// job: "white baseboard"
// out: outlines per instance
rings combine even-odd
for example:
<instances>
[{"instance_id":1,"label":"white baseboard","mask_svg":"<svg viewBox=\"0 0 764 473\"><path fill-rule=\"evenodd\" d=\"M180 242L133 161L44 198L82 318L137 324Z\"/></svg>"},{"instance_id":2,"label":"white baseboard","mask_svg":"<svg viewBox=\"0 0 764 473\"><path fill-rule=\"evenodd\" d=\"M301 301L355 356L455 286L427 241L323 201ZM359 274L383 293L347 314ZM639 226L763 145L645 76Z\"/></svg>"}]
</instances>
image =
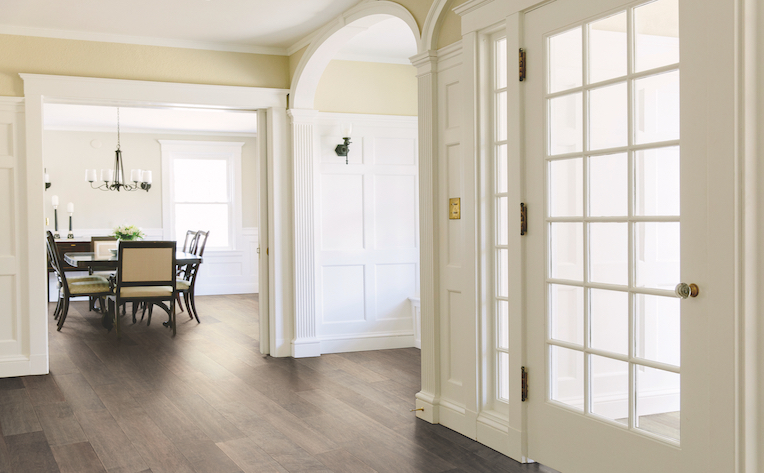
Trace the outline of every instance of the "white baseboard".
<instances>
[{"instance_id":1,"label":"white baseboard","mask_svg":"<svg viewBox=\"0 0 764 473\"><path fill-rule=\"evenodd\" d=\"M199 296L210 295L222 295L245 294L257 293L259 292L257 283L239 283L237 284L207 284L196 289L195 295Z\"/></svg>"},{"instance_id":2,"label":"white baseboard","mask_svg":"<svg viewBox=\"0 0 764 473\"><path fill-rule=\"evenodd\" d=\"M33 355L29 357L21 355L13 355L0 358L0 378L34 375L43 375L49 373L48 364L48 359L46 355Z\"/></svg>"},{"instance_id":3,"label":"white baseboard","mask_svg":"<svg viewBox=\"0 0 764 473\"><path fill-rule=\"evenodd\" d=\"M321 354L390 349L415 347L414 333L384 333L382 334L372 334L354 335L343 337L321 338Z\"/></svg>"}]
</instances>

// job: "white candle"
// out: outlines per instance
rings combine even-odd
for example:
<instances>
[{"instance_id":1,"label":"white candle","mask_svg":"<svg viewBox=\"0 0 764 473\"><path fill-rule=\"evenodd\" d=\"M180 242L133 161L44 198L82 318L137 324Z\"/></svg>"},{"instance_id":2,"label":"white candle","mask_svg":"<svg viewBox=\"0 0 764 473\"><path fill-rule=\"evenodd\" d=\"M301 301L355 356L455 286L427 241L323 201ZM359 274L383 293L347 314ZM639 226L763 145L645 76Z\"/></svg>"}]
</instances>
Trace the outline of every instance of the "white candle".
<instances>
[{"instance_id":1,"label":"white candle","mask_svg":"<svg viewBox=\"0 0 764 473\"><path fill-rule=\"evenodd\" d=\"M131 172L131 181L136 182L141 182L141 177L142 171L139 169L132 169Z\"/></svg>"},{"instance_id":2,"label":"white candle","mask_svg":"<svg viewBox=\"0 0 764 473\"><path fill-rule=\"evenodd\" d=\"M147 171L143 171L142 176L142 181L148 184L151 184L152 182L152 171L148 170Z\"/></svg>"},{"instance_id":3,"label":"white candle","mask_svg":"<svg viewBox=\"0 0 764 473\"><path fill-rule=\"evenodd\" d=\"M343 123L341 127L342 127L342 138L348 138L351 136L352 130L352 124L350 123Z\"/></svg>"},{"instance_id":4,"label":"white candle","mask_svg":"<svg viewBox=\"0 0 764 473\"><path fill-rule=\"evenodd\" d=\"M91 183L95 181L97 176L96 170L94 169L87 169L86 172L86 180Z\"/></svg>"},{"instance_id":5,"label":"white candle","mask_svg":"<svg viewBox=\"0 0 764 473\"><path fill-rule=\"evenodd\" d=\"M69 213L73 213L74 209L74 206L72 202L69 202L67 205L67 212Z\"/></svg>"},{"instance_id":6,"label":"white candle","mask_svg":"<svg viewBox=\"0 0 764 473\"><path fill-rule=\"evenodd\" d=\"M44 173L44 183L50 183L50 178L48 173Z\"/></svg>"},{"instance_id":7,"label":"white candle","mask_svg":"<svg viewBox=\"0 0 764 473\"><path fill-rule=\"evenodd\" d=\"M110 169L105 169L107 170L102 170L101 174L101 178L104 182L105 181L109 182L114 180L114 171Z\"/></svg>"},{"instance_id":8,"label":"white candle","mask_svg":"<svg viewBox=\"0 0 764 473\"><path fill-rule=\"evenodd\" d=\"M51 199L52 204L55 208L56 207L59 205L59 198L57 195L53 195Z\"/></svg>"}]
</instances>

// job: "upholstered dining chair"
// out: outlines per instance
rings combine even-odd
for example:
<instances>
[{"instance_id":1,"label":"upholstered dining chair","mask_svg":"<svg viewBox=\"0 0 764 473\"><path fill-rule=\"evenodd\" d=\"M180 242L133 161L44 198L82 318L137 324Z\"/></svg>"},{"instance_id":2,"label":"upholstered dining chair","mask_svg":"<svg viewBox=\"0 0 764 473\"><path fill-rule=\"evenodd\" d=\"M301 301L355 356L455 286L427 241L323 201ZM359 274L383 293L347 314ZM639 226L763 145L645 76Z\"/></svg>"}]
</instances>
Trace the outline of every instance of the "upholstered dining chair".
<instances>
[{"instance_id":1,"label":"upholstered dining chair","mask_svg":"<svg viewBox=\"0 0 764 473\"><path fill-rule=\"evenodd\" d=\"M109 312L114 318L114 325L118 338L121 338L120 317L117 308L126 302L139 303L146 303L149 308L149 315L147 324L150 324L153 305L157 304L167 311L170 318L169 322L174 336L176 332L175 314L176 266L175 252L177 243L173 241L122 241L119 246L118 267L117 272L116 285L113 296L109 298ZM169 303L169 307L164 305L164 301Z\"/></svg>"},{"instance_id":2,"label":"upholstered dining chair","mask_svg":"<svg viewBox=\"0 0 764 473\"><path fill-rule=\"evenodd\" d=\"M63 260L59 252L52 233L47 230L47 248L48 256L57 278L58 286L58 298L56 308L54 312L54 319L58 319L57 326L58 332L62 329L68 313L70 298L80 296L87 296L90 298L99 298L101 301L101 307L105 307L104 298L111 294L110 286L108 280L101 276L94 275L90 276L76 277L67 276L66 271L63 270L64 266Z\"/></svg>"},{"instance_id":3,"label":"upholstered dining chair","mask_svg":"<svg viewBox=\"0 0 764 473\"><path fill-rule=\"evenodd\" d=\"M195 318L199 324L200 320L195 305L194 295L196 279L201 263L187 265L183 273L176 282L176 294L183 294L189 314L189 318ZM193 249L193 253L198 256L203 256L210 231L197 231L196 245Z\"/></svg>"}]
</instances>

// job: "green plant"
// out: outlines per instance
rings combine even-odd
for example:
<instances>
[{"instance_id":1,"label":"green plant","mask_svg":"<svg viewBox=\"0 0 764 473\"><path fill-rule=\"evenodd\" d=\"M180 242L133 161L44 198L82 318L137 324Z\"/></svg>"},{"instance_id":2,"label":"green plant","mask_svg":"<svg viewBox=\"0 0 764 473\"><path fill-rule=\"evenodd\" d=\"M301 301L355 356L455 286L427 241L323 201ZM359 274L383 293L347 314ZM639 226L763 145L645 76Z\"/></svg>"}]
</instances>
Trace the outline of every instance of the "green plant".
<instances>
[{"instance_id":1,"label":"green plant","mask_svg":"<svg viewBox=\"0 0 764 473\"><path fill-rule=\"evenodd\" d=\"M112 234L115 237L119 240L126 241L138 240L142 240L145 236L143 232L137 227L132 225L126 225L122 226L117 226Z\"/></svg>"}]
</instances>

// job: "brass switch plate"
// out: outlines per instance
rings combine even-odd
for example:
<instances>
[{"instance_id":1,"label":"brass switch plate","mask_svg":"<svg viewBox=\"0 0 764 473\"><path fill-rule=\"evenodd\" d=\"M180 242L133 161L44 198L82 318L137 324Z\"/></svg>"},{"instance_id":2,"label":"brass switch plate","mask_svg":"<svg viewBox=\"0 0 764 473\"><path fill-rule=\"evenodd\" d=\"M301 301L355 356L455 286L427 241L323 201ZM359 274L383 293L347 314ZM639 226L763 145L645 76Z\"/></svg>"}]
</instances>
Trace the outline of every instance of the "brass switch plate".
<instances>
[{"instance_id":1,"label":"brass switch plate","mask_svg":"<svg viewBox=\"0 0 764 473\"><path fill-rule=\"evenodd\" d=\"M461 212L460 211L460 198L451 198L449 201L449 219L460 219Z\"/></svg>"}]
</instances>

